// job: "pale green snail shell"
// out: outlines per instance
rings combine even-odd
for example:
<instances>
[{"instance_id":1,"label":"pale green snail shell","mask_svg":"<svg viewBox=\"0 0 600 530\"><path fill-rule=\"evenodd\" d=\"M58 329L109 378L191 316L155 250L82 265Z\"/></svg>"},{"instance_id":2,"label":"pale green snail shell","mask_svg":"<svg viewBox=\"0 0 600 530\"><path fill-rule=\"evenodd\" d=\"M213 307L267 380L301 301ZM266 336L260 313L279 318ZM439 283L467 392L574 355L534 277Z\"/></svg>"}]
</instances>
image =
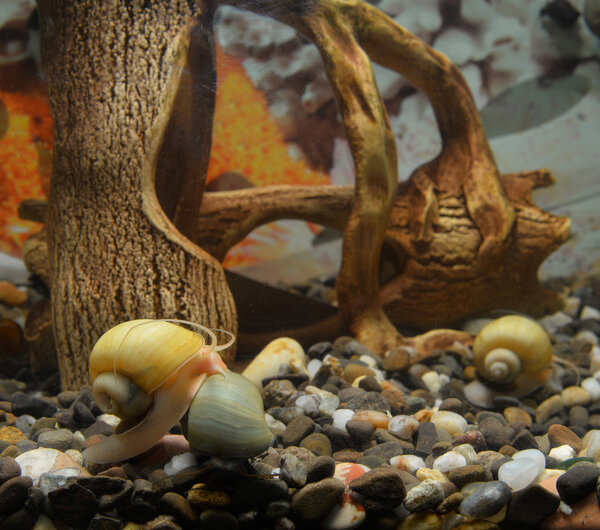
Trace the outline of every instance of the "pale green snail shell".
<instances>
[{"instance_id":1,"label":"pale green snail shell","mask_svg":"<svg viewBox=\"0 0 600 530\"><path fill-rule=\"evenodd\" d=\"M264 415L263 401L260 393L254 384L244 376L228 371L226 375L216 374L207 378L194 397L187 415L187 438L192 448L202 453L216 456L232 458L248 458L261 453L272 444L274 437L267 424Z\"/></svg>"}]
</instances>

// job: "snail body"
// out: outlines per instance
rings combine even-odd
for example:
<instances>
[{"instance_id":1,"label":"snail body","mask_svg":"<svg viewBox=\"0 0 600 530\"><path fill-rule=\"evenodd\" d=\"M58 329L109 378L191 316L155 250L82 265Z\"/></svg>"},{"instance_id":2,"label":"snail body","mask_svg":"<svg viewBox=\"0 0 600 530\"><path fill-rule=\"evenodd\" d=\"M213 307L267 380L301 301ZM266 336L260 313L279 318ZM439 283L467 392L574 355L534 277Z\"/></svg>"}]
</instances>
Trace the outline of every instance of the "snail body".
<instances>
[{"instance_id":1,"label":"snail body","mask_svg":"<svg viewBox=\"0 0 600 530\"><path fill-rule=\"evenodd\" d=\"M225 383L226 391L237 396L244 411L238 413L238 419L222 416L226 429L219 430L216 424L212 425L216 431L212 436L227 438L234 436L244 439L245 432L232 433L231 424L249 414L244 390L235 390L245 384L229 371L217 352L226 348L234 341L218 346L215 334L203 326L175 320L133 320L117 325L102 336L92 350L89 363L93 395L102 409L121 418L117 433L86 449L83 454L87 462L106 463L124 460L148 450L185 415L205 382L217 374ZM272 436L264 418L263 405L254 399L250 423L255 424L262 437L254 438L247 451L257 451L246 456L253 456L270 445ZM182 323L192 325L204 332L212 340L207 344L202 335L177 324ZM206 432L195 432L193 426L190 430L193 439L199 441ZM212 399L212 404L216 406L223 396L223 391ZM211 401L210 394L205 390L201 395L203 400ZM234 455L222 451L221 456L235 456L244 452L238 449ZM229 413L236 407L230 402ZM208 388L216 388L212 382Z\"/></svg>"}]
</instances>

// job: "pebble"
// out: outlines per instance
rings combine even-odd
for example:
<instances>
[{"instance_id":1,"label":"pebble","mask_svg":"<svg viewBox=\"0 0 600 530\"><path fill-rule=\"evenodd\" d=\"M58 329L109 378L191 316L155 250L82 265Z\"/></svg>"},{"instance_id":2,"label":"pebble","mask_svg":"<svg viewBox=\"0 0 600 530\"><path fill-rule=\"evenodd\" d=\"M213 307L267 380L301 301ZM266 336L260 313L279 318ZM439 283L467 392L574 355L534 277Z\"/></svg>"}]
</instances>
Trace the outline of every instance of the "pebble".
<instances>
[{"instance_id":1,"label":"pebble","mask_svg":"<svg viewBox=\"0 0 600 530\"><path fill-rule=\"evenodd\" d=\"M389 401L378 392L364 392L366 393L350 398L346 403L345 407L351 409L354 411L375 411L385 413L389 412L391 408Z\"/></svg>"},{"instance_id":2,"label":"pebble","mask_svg":"<svg viewBox=\"0 0 600 530\"><path fill-rule=\"evenodd\" d=\"M570 445L576 453L582 450L583 446L582 442L578 435L569 428L561 424L553 424L548 429L548 438L552 447L555 447L563 445Z\"/></svg>"},{"instance_id":3,"label":"pebble","mask_svg":"<svg viewBox=\"0 0 600 530\"><path fill-rule=\"evenodd\" d=\"M348 487L352 490L368 497L397 501L398 505L406 497L406 489L400 473L396 469L384 467L379 467L363 474L349 483Z\"/></svg>"},{"instance_id":4,"label":"pebble","mask_svg":"<svg viewBox=\"0 0 600 530\"><path fill-rule=\"evenodd\" d=\"M262 390L263 401L265 409L273 407L283 407L288 399L296 390L295 386L288 380L284 379L270 381Z\"/></svg>"},{"instance_id":5,"label":"pebble","mask_svg":"<svg viewBox=\"0 0 600 530\"><path fill-rule=\"evenodd\" d=\"M518 528L522 527L529 528L537 528L544 520L558 509L560 502L560 497L538 484L533 484L518 491L513 492L506 516L506 523L509 527Z\"/></svg>"},{"instance_id":6,"label":"pebble","mask_svg":"<svg viewBox=\"0 0 600 530\"><path fill-rule=\"evenodd\" d=\"M390 458L390 465L400 470L406 471L414 475L418 469L425 467L425 463L423 459L416 455L398 455Z\"/></svg>"},{"instance_id":7,"label":"pebble","mask_svg":"<svg viewBox=\"0 0 600 530\"><path fill-rule=\"evenodd\" d=\"M333 422L333 426L339 429L345 429L348 422L352 419L355 414L354 410L346 409L338 409L332 414Z\"/></svg>"},{"instance_id":8,"label":"pebble","mask_svg":"<svg viewBox=\"0 0 600 530\"><path fill-rule=\"evenodd\" d=\"M467 422L464 417L456 413L449 411L438 411L431 416L431 421L435 426L444 430L452 436L458 434L464 433L467 429Z\"/></svg>"},{"instance_id":9,"label":"pebble","mask_svg":"<svg viewBox=\"0 0 600 530\"><path fill-rule=\"evenodd\" d=\"M495 417L487 417L479 422L478 429L482 434L488 449L498 451L502 446L510 444L510 437L509 433L499 419Z\"/></svg>"},{"instance_id":10,"label":"pebble","mask_svg":"<svg viewBox=\"0 0 600 530\"><path fill-rule=\"evenodd\" d=\"M590 403L590 395L588 391L584 388L579 386L570 386L561 391L560 396L564 406L568 408L575 406L584 406Z\"/></svg>"},{"instance_id":11,"label":"pebble","mask_svg":"<svg viewBox=\"0 0 600 530\"><path fill-rule=\"evenodd\" d=\"M486 482L492 480L492 475L491 471L480 465L466 465L462 467L449 470L447 474L448 479L459 489L471 482Z\"/></svg>"},{"instance_id":12,"label":"pebble","mask_svg":"<svg viewBox=\"0 0 600 530\"><path fill-rule=\"evenodd\" d=\"M389 424L390 416L384 412L380 412L372 410L362 410L355 413L351 418L362 421L366 421L372 424L375 429L387 429Z\"/></svg>"},{"instance_id":13,"label":"pebble","mask_svg":"<svg viewBox=\"0 0 600 530\"><path fill-rule=\"evenodd\" d=\"M465 498L461 503L459 509L461 513L467 516L485 519L497 514L504 507L508 504L512 497L512 493L510 487L505 483L501 481L489 481L491 482L482 483L478 485L476 490Z\"/></svg>"},{"instance_id":14,"label":"pebble","mask_svg":"<svg viewBox=\"0 0 600 530\"><path fill-rule=\"evenodd\" d=\"M308 522L316 522L326 517L333 509L345 490L345 486L343 482L336 478L327 478L320 481L308 484L293 495L291 505L292 509L301 520Z\"/></svg>"},{"instance_id":15,"label":"pebble","mask_svg":"<svg viewBox=\"0 0 600 530\"><path fill-rule=\"evenodd\" d=\"M390 433L403 439L410 440L419 427L419 422L411 416L403 415L399 415L391 418L388 425L388 430Z\"/></svg>"},{"instance_id":16,"label":"pebble","mask_svg":"<svg viewBox=\"0 0 600 530\"><path fill-rule=\"evenodd\" d=\"M535 480L539 473L539 467L536 461L526 458L520 461L512 460L501 465L498 471L498 479L506 483L513 491L517 491L529 485Z\"/></svg>"},{"instance_id":17,"label":"pebble","mask_svg":"<svg viewBox=\"0 0 600 530\"><path fill-rule=\"evenodd\" d=\"M562 445L557 447L552 448L549 453L549 457L554 459L560 463L570 459L576 457L577 454L573 448L569 445Z\"/></svg>"},{"instance_id":18,"label":"pebble","mask_svg":"<svg viewBox=\"0 0 600 530\"><path fill-rule=\"evenodd\" d=\"M372 424L366 421L351 419L345 423L345 429L352 437L357 443L362 443L369 441L375 430ZM336 426L335 421L334 421L333 425Z\"/></svg>"},{"instance_id":19,"label":"pebble","mask_svg":"<svg viewBox=\"0 0 600 530\"><path fill-rule=\"evenodd\" d=\"M331 456L332 452L332 446L330 441L328 437L321 433L313 433L304 438L299 446L308 449L318 456Z\"/></svg>"},{"instance_id":20,"label":"pebble","mask_svg":"<svg viewBox=\"0 0 600 530\"><path fill-rule=\"evenodd\" d=\"M300 444L306 437L314 432L316 427L315 421L304 414L293 419L287 426L282 436L282 442L284 447L293 446L299 446Z\"/></svg>"},{"instance_id":21,"label":"pebble","mask_svg":"<svg viewBox=\"0 0 600 530\"><path fill-rule=\"evenodd\" d=\"M564 409L564 404L561 395L553 395L545 400L537 406L536 411L536 423L544 423L553 416L559 414Z\"/></svg>"},{"instance_id":22,"label":"pebble","mask_svg":"<svg viewBox=\"0 0 600 530\"><path fill-rule=\"evenodd\" d=\"M444 499L444 491L440 482L432 479L426 479L409 490L404 501L404 507L410 512L420 512L430 510L434 510Z\"/></svg>"},{"instance_id":23,"label":"pebble","mask_svg":"<svg viewBox=\"0 0 600 530\"><path fill-rule=\"evenodd\" d=\"M594 464L583 462L574 465L558 478L556 483L556 487L561 499L567 504L571 505L581 499L589 493L595 490L600 474L600 469Z\"/></svg>"},{"instance_id":24,"label":"pebble","mask_svg":"<svg viewBox=\"0 0 600 530\"><path fill-rule=\"evenodd\" d=\"M455 451L450 451L435 459L433 463L433 469L437 469L443 473L446 473L452 470L466 466L467 464L465 457L461 454Z\"/></svg>"},{"instance_id":25,"label":"pebble","mask_svg":"<svg viewBox=\"0 0 600 530\"><path fill-rule=\"evenodd\" d=\"M15 460L19 465L23 476L27 476L31 478L34 484L37 482L41 474L65 469L74 470L75 476L89 476L89 473L69 456L55 449L49 448L38 448L33 450L26 452L16 457Z\"/></svg>"}]
</instances>

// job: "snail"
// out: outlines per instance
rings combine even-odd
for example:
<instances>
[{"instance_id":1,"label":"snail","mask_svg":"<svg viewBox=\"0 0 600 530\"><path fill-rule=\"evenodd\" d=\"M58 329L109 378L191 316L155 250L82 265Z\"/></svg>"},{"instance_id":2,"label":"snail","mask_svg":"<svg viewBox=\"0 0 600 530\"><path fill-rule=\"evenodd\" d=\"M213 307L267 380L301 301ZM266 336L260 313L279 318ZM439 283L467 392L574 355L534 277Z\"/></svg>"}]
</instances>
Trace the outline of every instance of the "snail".
<instances>
[{"instance_id":1,"label":"snail","mask_svg":"<svg viewBox=\"0 0 600 530\"><path fill-rule=\"evenodd\" d=\"M83 454L86 461L101 464L126 460L149 449L187 413L187 432L190 446L200 452L223 457L246 458L263 452L273 442L273 436L265 420L262 398L257 388L245 378L228 370L218 353L231 345L236 338L232 337L226 344L218 345L214 331L197 324L179 320L134 320L122 323L107 331L96 343L90 355L89 366L93 397L105 412L119 416L122 420L113 435L86 449ZM185 324L199 330L210 338L208 345L200 333L185 328L178 324Z\"/></svg>"},{"instance_id":2,"label":"snail","mask_svg":"<svg viewBox=\"0 0 600 530\"><path fill-rule=\"evenodd\" d=\"M548 382L551 374L551 365L553 360L564 362L553 357L551 343L544 329L535 321L525 316L515 315L506 315L490 322L479 331L473 343L473 358L478 379L465 386L465 397L474 404L486 407L491 406L493 397L500 395L511 395L517 397L522 397Z\"/></svg>"}]
</instances>

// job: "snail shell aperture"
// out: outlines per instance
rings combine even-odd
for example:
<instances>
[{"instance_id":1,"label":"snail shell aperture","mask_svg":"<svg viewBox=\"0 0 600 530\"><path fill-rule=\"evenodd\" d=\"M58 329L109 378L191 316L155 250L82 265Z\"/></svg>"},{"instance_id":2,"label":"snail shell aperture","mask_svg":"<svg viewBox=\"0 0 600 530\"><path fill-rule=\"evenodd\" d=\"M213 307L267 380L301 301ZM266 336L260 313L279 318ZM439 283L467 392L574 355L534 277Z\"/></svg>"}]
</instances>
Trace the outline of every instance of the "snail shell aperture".
<instances>
[{"instance_id":1,"label":"snail shell aperture","mask_svg":"<svg viewBox=\"0 0 600 530\"><path fill-rule=\"evenodd\" d=\"M197 393L192 402L187 417L187 437L192 447L202 453L223 457L238 458L246 458L257 455L267 449L273 441L274 437L265 420L262 396L255 385L247 377L229 371L226 375L218 374L208 377Z\"/></svg>"},{"instance_id":2,"label":"snail shell aperture","mask_svg":"<svg viewBox=\"0 0 600 530\"><path fill-rule=\"evenodd\" d=\"M507 384L513 382L522 374L532 376L541 372L548 368L552 360L552 350L550 341L544 329L533 320L526 317L515 315L508 315L492 321L481 329L474 341L473 347L474 363L481 378L485 381Z\"/></svg>"}]
</instances>

